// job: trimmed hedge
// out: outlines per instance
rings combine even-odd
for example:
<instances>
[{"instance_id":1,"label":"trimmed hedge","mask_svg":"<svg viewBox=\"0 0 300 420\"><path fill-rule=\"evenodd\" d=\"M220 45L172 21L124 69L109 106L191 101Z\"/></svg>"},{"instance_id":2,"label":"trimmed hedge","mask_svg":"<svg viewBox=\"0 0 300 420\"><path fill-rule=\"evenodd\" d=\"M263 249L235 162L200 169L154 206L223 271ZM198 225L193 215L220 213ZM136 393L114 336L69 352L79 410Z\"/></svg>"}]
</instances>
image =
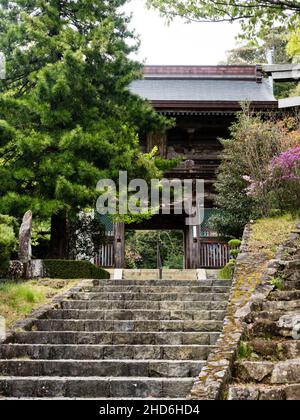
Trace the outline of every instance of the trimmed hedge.
<instances>
[{"instance_id":1,"label":"trimmed hedge","mask_svg":"<svg viewBox=\"0 0 300 420\"><path fill-rule=\"evenodd\" d=\"M110 275L107 271L101 268L97 267L93 264L87 261L61 260L43 260L44 266L46 271L45 275L50 278L65 279L109 279Z\"/></svg>"}]
</instances>

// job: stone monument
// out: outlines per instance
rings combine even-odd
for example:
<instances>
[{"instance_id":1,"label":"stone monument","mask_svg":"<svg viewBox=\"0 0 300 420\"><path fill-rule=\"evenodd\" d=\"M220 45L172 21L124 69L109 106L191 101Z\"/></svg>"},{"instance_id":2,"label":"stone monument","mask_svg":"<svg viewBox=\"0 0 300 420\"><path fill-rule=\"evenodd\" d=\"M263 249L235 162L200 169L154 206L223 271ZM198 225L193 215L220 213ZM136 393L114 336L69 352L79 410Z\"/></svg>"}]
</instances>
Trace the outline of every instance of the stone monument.
<instances>
[{"instance_id":1,"label":"stone monument","mask_svg":"<svg viewBox=\"0 0 300 420\"><path fill-rule=\"evenodd\" d=\"M19 232L19 248L18 257L24 267L24 271L23 275L28 278L28 274L32 254L31 245L32 223L32 212L29 210L24 214L21 226Z\"/></svg>"}]
</instances>

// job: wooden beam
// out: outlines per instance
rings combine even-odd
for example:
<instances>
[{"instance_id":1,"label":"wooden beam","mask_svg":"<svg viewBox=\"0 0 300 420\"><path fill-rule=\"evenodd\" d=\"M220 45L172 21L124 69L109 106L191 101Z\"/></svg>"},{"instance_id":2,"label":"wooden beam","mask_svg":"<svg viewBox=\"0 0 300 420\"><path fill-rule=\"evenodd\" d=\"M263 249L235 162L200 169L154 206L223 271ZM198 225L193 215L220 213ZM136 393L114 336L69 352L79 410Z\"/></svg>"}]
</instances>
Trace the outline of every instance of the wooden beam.
<instances>
[{"instance_id":1,"label":"wooden beam","mask_svg":"<svg viewBox=\"0 0 300 420\"><path fill-rule=\"evenodd\" d=\"M114 228L115 235L114 238L114 268L124 268L125 264L125 224L123 223L115 223Z\"/></svg>"},{"instance_id":2,"label":"wooden beam","mask_svg":"<svg viewBox=\"0 0 300 420\"><path fill-rule=\"evenodd\" d=\"M281 99L279 101L279 108L284 109L282 108L287 108L300 106L300 96L298 96L294 97Z\"/></svg>"},{"instance_id":3,"label":"wooden beam","mask_svg":"<svg viewBox=\"0 0 300 420\"><path fill-rule=\"evenodd\" d=\"M184 246L185 262L185 268L188 269L194 269L198 268L199 264L199 256L198 247L199 249L198 240L196 236L194 239L194 227L192 226L186 226L185 229L184 236L184 240L185 248Z\"/></svg>"},{"instance_id":4,"label":"wooden beam","mask_svg":"<svg viewBox=\"0 0 300 420\"><path fill-rule=\"evenodd\" d=\"M273 64L271 65L263 65L263 71L269 74L273 73L274 72L290 71L298 69L299 71L300 69L300 64Z\"/></svg>"},{"instance_id":5,"label":"wooden beam","mask_svg":"<svg viewBox=\"0 0 300 420\"><path fill-rule=\"evenodd\" d=\"M286 81L284 82L293 81L298 81L300 78L300 70L292 70L294 71L278 72L272 73L272 77L274 81Z\"/></svg>"}]
</instances>

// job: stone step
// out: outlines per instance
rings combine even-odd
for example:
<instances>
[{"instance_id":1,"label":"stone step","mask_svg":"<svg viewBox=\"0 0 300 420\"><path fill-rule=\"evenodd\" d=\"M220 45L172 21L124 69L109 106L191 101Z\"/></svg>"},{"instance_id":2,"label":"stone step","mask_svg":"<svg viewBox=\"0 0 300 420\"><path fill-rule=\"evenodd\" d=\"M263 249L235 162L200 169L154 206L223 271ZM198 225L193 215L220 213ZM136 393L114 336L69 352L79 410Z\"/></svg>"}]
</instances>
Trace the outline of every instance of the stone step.
<instances>
[{"instance_id":1,"label":"stone step","mask_svg":"<svg viewBox=\"0 0 300 420\"><path fill-rule=\"evenodd\" d=\"M292 311L296 309L300 309L300 300L294 300L290 301L268 301L263 303L261 309L264 311L269 311L267 312L274 311Z\"/></svg>"},{"instance_id":2,"label":"stone step","mask_svg":"<svg viewBox=\"0 0 300 420\"><path fill-rule=\"evenodd\" d=\"M216 293L200 293L194 294L186 293L188 294L174 293L162 293L164 294L156 293L112 293L114 292L107 293L103 293L82 292L78 293L75 293L70 297L74 300L118 300L116 301L124 300L128 301L133 300L163 301L169 300L178 301L223 301L228 300L229 295L222 293L214 294Z\"/></svg>"},{"instance_id":3,"label":"stone step","mask_svg":"<svg viewBox=\"0 0 300 420\"><path fill-rule=\"evenodd\" d=\"M215 269L207 269L206 272L207 279L218 279L218 277L220 273L221 270Z\"/></svg>"},{"instance_id":4,"label":"stone step","mask_svg":"<svg viewBox=\"0 0 300 420\"><path fill-rule=\"evenodd\" d=\"M224 286L228 287L231 286L232 282L231 280L110 280L97 280L97 279L92 282L94 286L135 286L133 285L142 286L169 286L171 287L176 286L180 286L199 287L197 286L205 287L220 286Z\"/></svg>"},{"instance_id":5,"label":"stone step","mask_svg":"<svg viewBox=\"0 0 300 420\"><path fill-rule=\"evenodd\" d=\"M40 376L77 377L75 376L104 377L111 376L118 377L122 376L163 377L196 377L199 373L204 365L205 361L185 360L146 360L122 360L118 359L114 360L103 360L99 361L91 360L24 360L13 359L15 360L0 360L0 370L2 376Z\"/></svg>"},{"instance_id":6,"label":"stone step","mask_svg":"<svg viewBox=\"0 0 300 420\"><path fill-rule=\"evenodd\" d=\"M272 358L272 359L276 358L280 360L285 359L293 359L300 358L300 340L266 340L257 338L249 342L249 346L252 348L255 353L259 355L263 358Z\"/></svg>"},{"instance_id":7,"label":"stone step","mask_svg":"<svg viewBox=\"0 0 300 420\"><path fill-rule=\"evenodd\" d=\"M183 280L188 281L193 280L197 280L200 278L206 279L206 274L205 270L189 269L191 270L183 269L163 269L162 276L163 274L163 279L171 281L176 280ZM122 273L123 275L123 279L128 280L126 279L135 280L141 280L145 281L154 279L159 280L159 269L124 269Z\"/></svg>"},{"instance_id":8,"label":"stone step","mask_svg":"<svg viewBox=\"0 0 300 420\"><path fill-rule=\"evenodd\" d=\"M131 332L87 332L53 331L32 331L28 332L19 332L14 335L12 342L16 343L33 344L129 344L160 345L167 344L171 345L198 344L206 345L215 343L220 333L218 332Z\"/></svg>"},{"instance_id":9,"label":"stone step","mask_svg":"<svg viewBox=\"0 0 300 420\"><path fill-rule=\"evenodd\" d=\"M278 321L282 316L290 314L294 314L298 313L300 314L299 308L295 308L295 309L288 312L284 311L267 311L253 312L249 314L246 318L247 323L254 322L257 320L261 320Z\"/></svg>"},{"instance_id":10,"label":"stone step","mask_svg":"<svg viewBox=\"0 0 300 420\"><path fill-rule=\"evenodd\" d=\"M230 287L226 286L186 286L160 286L156 285L152 286L140 286L132 285L126 286L127 285L114 286L106 285L104 286L84 287L82 292L99 293L129 293L140 294L138 293L147 294L155 293L158 294L190 294L213 293L227 293L230 291Z\"/></svg>"},{"instance_id":11,"label":"stone step","mask_svg":"<svg viewBox=\"0 0 300 420\"><path fill-rule=\"evenodd\" d=\"M283 301L291 301L300 300L300 290L294 291L277 291L279 290L272 292L269 297L270 300Z\"/></svg>"},{"instance_id":12,"label":"stone step","mask_svg":"<svg viewBox=\"0 0 300 420\"><path fill-rule=\"evenodd\" d=\"M131 300L127 301L123 300L113 300L109 301L105 300L95 300L91 301L83 300L67 300L62 302L60 306L62 309L91 310L114 310L118 309L122 310L124 309L165 310L193 311L196 310L225 310L227 306L227 301L183 301L159 301Z\"/></svg>"},{"instance_id":13,"label":"stone step","mask_svg":"<svg viewBox=\"0 0 300 420\"><path fill-rule=\"evenodd\" d=\"M239 379L241 382L252 383L262 383L276 385L287 384L300 383L300 359L293 359L289 360L275 362L269 361L239 361L235 363L235 377Z\"/></svg>"},{"instance_id":14,"label":"stone step","mask_svg":"<svg viewBox=\"0 0 300 420\"><path fill-rule=\"evenodd\" d=\"M161 320L126 320L104 321L84 319L85 320L57 320L37 320L33 326L33 330L36 329L39 331L78 331L99 332L103 331L108 332L112 331L113 332L161 332L165 331L176 332L221 332L223 327L223 321L205 320L180 321L178 320L173 321L167 320L159 321Z\"/></svg>"},{"instance_id":15,"label":"stone step","mask_svg":"<svg viewBox=\"0 0 300 420\"><path fill-rule=\"evenodd\" d=\"M233 385L229 387L228 400L300 400L300 384L293 384L295 385L278 386L256 385Z\"/></svg>"},{"instance_id":16,"label":"stone step","mask_svg":"<svg viewBox=\"0 0 300 420\"><path fill-rule=\"evenodd\" d=\"M135 309L129 310L82 310L72 309L66 310L51 310L46 314L45 318L50 319L69 319L112 320L218 320L220 321L224 319L226 312L222 310L210 311L194 311L190 310L182 311L152 310L141 310Z\"/></svg>"},{"instance_id":17,"label":"stone step","mask_svg":"<svg viewBox=\"0 0 300 420\"><path fill-rule=\"evenodd\" d=\"M39 344L4 344L0 346L0 358L5 359L41 359L58 360L56 359L87 360L125 359L144 360L152 359L163 360L205 360L214 347L208 344L204 345L77 345L79 344L67 345Z\"/></svg>"},{"instance_id":18,"label":"stone step","mask_svg":"<svg viewBox=\"0 0 300 420\"><path fill-rule=\"evenodd\" d=\"M141 398L154 397L181 397L185 398L193 384L194 378L160 378L138 377L105 377L101 378L87 377L64 378L58 377L30 377L0 377L0 395L12 397L99 397L122 397L137 397Z\"/></svg>"},{"instance_id":19,"label":"stone step","mask_svg":"<svg viewBox=\"0 0 300 420\"><path fill-rule=\"evenodd\" d=\"M277 321L272 321L257 317L253 324L248 325L248 332L250 337L262 337L271 338L281 336L281 337L299 339L300 337L299 327L294 329L294 325L288 320L294 315L289 316L290 315L285 315ZM286 316L287 319L284 323L283 320ZM299 318L299 315L295 315L293 316Z\"/></svg>"}]
</instances>

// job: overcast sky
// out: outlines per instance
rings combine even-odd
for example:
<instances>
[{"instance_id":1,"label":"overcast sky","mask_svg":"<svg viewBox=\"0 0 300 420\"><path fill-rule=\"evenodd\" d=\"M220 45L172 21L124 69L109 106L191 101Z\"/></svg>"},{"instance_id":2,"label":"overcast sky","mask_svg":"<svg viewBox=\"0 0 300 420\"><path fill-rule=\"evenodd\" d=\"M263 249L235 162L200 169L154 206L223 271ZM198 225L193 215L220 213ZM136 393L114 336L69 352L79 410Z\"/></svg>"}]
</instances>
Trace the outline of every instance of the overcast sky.
<instances>
[{"instance_id":1,"label":"overcast sky","mask_svg":"<svg viewBox=\"0 0 300 420\"><path fill-rule=\"evenodd\" d=\"M141 45L138 57L139 61L144 61L148 64L171 64L194 65L217 64L224 59L226 50L233 48L236 44L235 37L238 33L239 29L239 25L225 24L209 24L197 23L185 24L183 20L179 19L167 26L157 11L150 11L146 9L144 0L132 0L125 8L126 12L132 12L133 16L131 25L140 36L141 41Z\"/></svg>"}]
</instances>

